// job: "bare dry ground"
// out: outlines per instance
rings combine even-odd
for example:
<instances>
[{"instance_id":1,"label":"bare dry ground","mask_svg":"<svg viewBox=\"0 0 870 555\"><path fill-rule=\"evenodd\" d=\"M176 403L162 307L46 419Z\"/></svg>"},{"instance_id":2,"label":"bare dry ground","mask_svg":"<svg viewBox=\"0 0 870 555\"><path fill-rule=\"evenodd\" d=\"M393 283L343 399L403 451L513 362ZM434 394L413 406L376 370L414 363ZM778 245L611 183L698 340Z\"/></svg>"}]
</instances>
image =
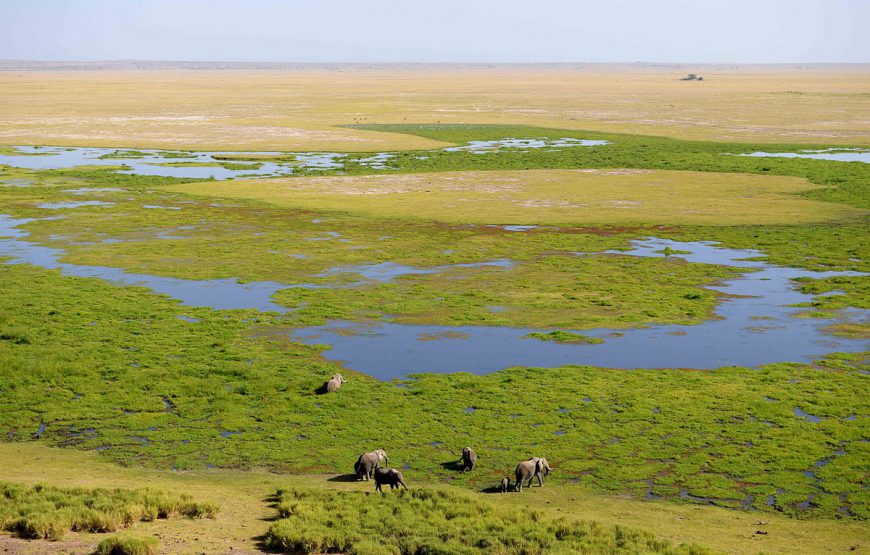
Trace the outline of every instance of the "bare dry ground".
<instances>
[{"instance_id":1,"label":"bare dry ground","mask_svg":"<svg viewBox=\"0 0 870 555\"><path fill-rule=\"evenodd\" d=\"M290 486L338 489L373 490L372 483L330 481L328 475L284 476L262 471L217 470L174 472L120 467L103 462L96 453L46 447L32 444L0 444L0 462L4 468L3 479L26 484L46 482L65 487L150 487L188 493L198 500L218 502L222 509L214 520L173 519L139 523L131 529L135 534L159 536L162 554L260 554L258 537L265 533L276 513L267 500L277 488ZM634 500L593 494L579 486L564 485L547 487L526 489L522 494L486 495L484 499L498 505L535 508L553 516L560 516L642 528L677 543L692 542L737 554L750 553L815 554L848 552L854 545L860 554L870 538L864 523L827 520L800 521L773 514L763 514L709 507ZM62 541L20 540L0 531L0 552L17 555L68 554L85 555L91 553L104 534L68 533ZM411 487L420 487L423 477L405 473ZM455 492L462 490L449 486L437 485Z\"/></svg>"},{"instance_id":2,"label":"bare dry ground","mask_svg":"<svg viewBox=\"0 0 870 555\"><path fill-rule=\"evenodd\" d=\"M704 81L679 81L693 67L508 66L460 68L451 66L303 67L288 69L239 69L132 69L122 70L0 71L0 144L32 144L242 150L323 150L366 151L431 148L440 144L423 138L338 128L334 126L356 123L501 123L622 132L707 140L870 145L870 66L778 66L715 67L703 73Z\"/></svg>"}]
</instances>

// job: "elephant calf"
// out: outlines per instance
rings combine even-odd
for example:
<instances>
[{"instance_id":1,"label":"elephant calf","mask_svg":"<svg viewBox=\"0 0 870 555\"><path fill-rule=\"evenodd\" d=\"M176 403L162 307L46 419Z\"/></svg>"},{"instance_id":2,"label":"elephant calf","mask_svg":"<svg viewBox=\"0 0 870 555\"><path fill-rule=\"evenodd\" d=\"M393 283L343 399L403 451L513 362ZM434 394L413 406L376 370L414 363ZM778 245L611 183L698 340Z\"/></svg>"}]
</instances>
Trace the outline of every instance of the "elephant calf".
<instances>
[{"instance_id":1,"label":"elephant calf","mask_svg":"<svg viewBox=\"0 0 870 555\"><path fill-rule=\"evenodd\" d=\"M508 490L510 483L510 478L506 475L501 481L499 489L501 493L506 493Z\"/></svg>"},{"instance_id":2,"label":"elephant calf","mask_svg":"<svg viewBox=\"0 0 870 555\"><path fill-rule=\"evenodd\" d=\"M469 447L464 447L462 453L461 462L463 466L462 471L465 472L469 471L474 470L477 460L477 456L474 450Z\"/></svg>"},{"instance_id":3,"label":"elephant calf","mask_svg":"<svg viewBox=\"0 0 870 555\"><path fill-rule=\"evenodd\" d=\"M543 477L548 475L551 470L545 458L534 457L521 462L517 466L515 472L516 481L515 486L516 491L521 492L523 482L528 481L527 487L531 487L532 479L536 477L540 487L543 485Z\"/></svg>"},{"instance_id":4,"label":"elephant calf","mask_svg":"<svg viewBox=\"0 0 870 555\"><path fill-rule=\"evenodd\" d=\"M382 485L385 484L390 485L391 490L399 487L399 484L407 490L408 489L403 480L402 472L392 468L376 468L374 472L374 479L376 486L376 491L382 492Z\"/></svg>"},{"instance_id":5,"label":"elephant calf","mask_svg":"<svg viewBox=\"0 0 870 555\"><path fill-rule=\"evenodd\" d=\"M341 374L334 374L331 379L327 381L323 388L323 392L328 393L332 393L337 391L341 386L346 381Z\"/></svg>"},{"instance_id":6,"label":"elephant calf","mask_svg":"<svg viewBox=\"0 0 870 555\"><path fill-rule=\"evenodd\" d=\"M367 480L371 478L374 470L378 468L381 462L388 463L388 459L385 450L381 449L380 449L360 455L354 466L354 472L359 480Z\"/></svg>"}]
</instances>

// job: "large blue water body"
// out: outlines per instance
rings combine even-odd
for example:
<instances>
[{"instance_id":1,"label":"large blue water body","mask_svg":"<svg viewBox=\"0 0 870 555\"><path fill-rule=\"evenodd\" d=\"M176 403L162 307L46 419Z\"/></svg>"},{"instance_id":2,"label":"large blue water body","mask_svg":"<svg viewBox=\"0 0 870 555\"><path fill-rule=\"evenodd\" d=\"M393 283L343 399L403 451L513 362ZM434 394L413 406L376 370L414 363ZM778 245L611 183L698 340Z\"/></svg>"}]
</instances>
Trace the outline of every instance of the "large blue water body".
<instances>
[{"instance_id":1,"label":"large blue water body","mask_svg":"<svg viewBox=\"0 0 870 555\"><path fill-rule=\"evenodd\" d=\"M819 272L776 266L748 258L760 256L761 252L721 248L708 242L681 242L652 238L633 242L633 251L608 253L613 256L663 256L656 251L666 248L690 253L673 255L694 263L722 264L747 269L746 274L709 288L740 297L725 297L716 310L716 318L691 326L665 325L623 330L594 329L581 333L605 339L603 344L562 344L526 338L527 333L543 330L479 326L427 326L390 323L365 324L340 322L288 332L296 341L332 346L323 355L348 367L385 380L423 372L464 372L487 373L518 365L550 367L572 364L620 368L713 368L730 365L753 366L778 361L808 361L817 356L836 351L861 351L870 348L866 341L833 337L825 333L822 328L839 320L794 318L799 309L787 305L809 301L813 298L796 290L792 282L794 278L866 275L856 272ZM27 232L19 227L30 220L0 215L0 257L9 257L8 263L27 263L50 269L59 269L64 275L99 278L118 285L141 285L181 301L185 305L222 309L245 308L283 313L292 310L274 303L270 297L278 290L295 287L352 287L367 283L389 281L405 275L445 271L452 266L418 268L394 263L337 267L322 275L355 274L361 279L338 285L301 283L254 282L240 283L235 279L189 280L133 273L110 267L71 264L60 261L65 251L26 241ZM510 272L513 262L501 259L458 267L499 266ZM870 319L870 310L847 310L846 317L856 320Z\"/></svg>"},{"instance_id":2,"label":"large blue water body","mask_svg":"<svg viewBox=\"0 0 870 555\"><path fill-rule=\"evenodd\" d=\"M615 256L664 256L657 252L667 247L691 254L673 255L691 262L729 265L747 269L745 275L708 288L740 297L725 297L715 310L715 318L696 325L659 325L638 329L615 330L605 329L582 330L583 334L604 339L604 344L558 344L524 337L536 329L481 326L438 326L385 323L366 324L339 322L297 331L293 336L297 340L312 344L327 344L332 347L323 355L353 369L384 379L398 378L416 373L443 373L460 372L487 373L513 366L555 367L565 365L589 365L614 368L687 368L710 369L726 366L752 366L781 361L808 362L818 356L837 351L852 352L867 350L870 346L867 341L835 337L824 332L823 328L840 320L796 318L796 314L804 309L788 306L812 300L812 296L798 292L791 280L801 277L817 278L864 275L858 272L819 272L776 266L748 258L761 256L757 251L720 248L708 242L681 242L652 238L633 242L633 251L611 253ZM844 310L844 317L857 321L870 319L870 310Z\"/></svg>"}]
</instances>

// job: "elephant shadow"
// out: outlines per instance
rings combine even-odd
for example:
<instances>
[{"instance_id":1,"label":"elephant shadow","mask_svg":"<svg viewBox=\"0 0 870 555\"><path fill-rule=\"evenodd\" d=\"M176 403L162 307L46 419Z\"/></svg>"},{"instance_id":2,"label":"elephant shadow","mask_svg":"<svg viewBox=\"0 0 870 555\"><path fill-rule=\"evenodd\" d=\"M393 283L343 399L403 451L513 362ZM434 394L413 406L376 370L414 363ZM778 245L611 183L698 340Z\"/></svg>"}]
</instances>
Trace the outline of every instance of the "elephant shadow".
<instances>
[{"instance_id":1,"label":"elephant shadow","mask_svg":"<svg viewBox=\"0 0 870 555\"><path fill-rule=\"evenodd\" d=\"M342 474L327 479L327 481L334 482L357 482L358 480L356 474Z\"/></svg>"},{"instance_id":2,"label":"elephant shadow","mask_svg":"<svg viewBox=\"0 0 870 555\"><path fill-rule=\"evenodd\" d=\"M498 486L492 486L484 488L479 492L481 493L488 494L501 493L501 488Z\"/></svg>"},{"instance_id":3,"label":"elephant shadow","mask_svg":"<svg viewBox=\"0 0 870 555\"><path fill-rule=\"evenodd\" d=\"M460 461L453 460L448 462L441 463L442 468L446 470L455 471L462 471L464 468L464 464Z\"/></svg>"},{"instance_id":4,"label":"elephant shadow","mask_svg":"<svg viewBox=\"0 0 870 555\"><path fill-rule=\"evenodd\" d=\"M498 485L494 485L481 489L479 493L488 494L495 494L502 493L501 487ZM507 487L507 492L511 492L516 491L513 484L509 484L508 489Z\"/></svg>"}]
</instances>

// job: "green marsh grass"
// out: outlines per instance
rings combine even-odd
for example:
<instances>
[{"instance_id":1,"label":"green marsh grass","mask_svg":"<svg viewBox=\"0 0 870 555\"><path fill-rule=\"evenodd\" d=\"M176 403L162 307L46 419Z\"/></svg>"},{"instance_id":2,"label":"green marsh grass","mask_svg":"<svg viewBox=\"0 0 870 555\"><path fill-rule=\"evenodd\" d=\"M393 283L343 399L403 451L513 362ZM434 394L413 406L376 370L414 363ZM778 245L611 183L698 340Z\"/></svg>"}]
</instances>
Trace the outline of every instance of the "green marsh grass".
<instances>
[{"instance_id":1,"label":"green marsh grass","mask_svg":"<svg viewBox=\"0 0 870 555\"><path fill-rule=\"evenodd\" d=\"M156 555L159 551L159 543L158 539L153 537L127 534L121 534L107 537L99 543L94 555Z\"/></svg>"},{"instance_id":2,"label":"green marsh grass","mask_svg":"<svg viewBox=\"0 0 870 555\"><path fill-rule=\"evenodd\" d=\"M674 545L645 532L621 526L609 527L598 523L549 518L539 511L497 508L483 501L466 496L430 489L416 489L381 495L297 489L277 491L279 520L272 524L265 537L266 547L288 553L327 553L411 555L421 553L448 555L484 553L503 554L585 553L592 554L627 554L632 553L701 555L715 553L709 549L693 545Z\"/></svg>"},{"instance_id":3,"label":"green marsh grass","mask_svg":"<svg viewBox=\"0 0 870 555\"><path fill-rule=\"evenodd\" d=\"M554 369L514 368L488 375L419 375L401 387L346 370L321 358L317 348L294 343L281 331L283 317L249 311L215 311L185 307L140 288L112 286L99 280L63 277L55 272L17 265L0 267L0 284L9 294L0 298L0 329L28 327L29 344L0 340L0 388L5 409L0 415L0 429L9 441L29 441L42 423L41 443L98 450L103 457L120 463L165 468L194 469L211 465L230 468L264 467L294 473L350 473L357 455L374 445L386 447L392 460L411 465L405 476L410 485L418 473L475 490L487 487L528 456L544 454L556 469L549 483L574 479L596 491L644 496L647 490L679 503L681 491L736 508L752 493L754 508L810 516L867 518L870 509L862 488L868 420L864 396L867 362L861 354L831 356L812 365L781 363L753 369L618 371L583 366ZM477 472L459 475L442 467L468 445L473 445L480 457ZM336 371L349 378L339 395L317 396L315 390ZM838 450L845 451L817 473L821 482L803 474ZM817 424L794 416L794 406L823 419ZM786 493L773 507L764 502L779 487ZM804 510L797 506L814 492L814 503ZM193 324L179 319L179 313L201 319ZM270 334L250 334L260 326Z\"/></svg>"},{"instance_id":4,"label":"green marsh grass","mask_svg":"<svg viewBox=\"0 0 870 555\"><path fill-rule=\"evenodd\" d=\"M588 336L581 334L559 330L555 330L550 332L532 332L525 337L545 341L550 341L560 343L570 343L597 344L604 343L603 339Z\"/></svg>"},{"instance_id":5,"label":"green marsh grass","mask_svg":"<svg viewBox=\"0 0 870 555\"><path fill-rule=\"evenodd\" d=\"M0 528L24 538L59 540L69 531L97 533L113 532L131 526L137 522L181 516L192 518L214 517L220 509L215 503L197 503L188 495L148 489L61 488L39 483L32 487L0 481Z\"/></svg>"},{"instance_id":6,"label":"green marsh grass","mask_svg":"<svg viewBox=\"0 0 870 555\"><path fill-rule=\"evenodd\" d=\"M26 223L33 242L66 249L68 262L109 265L169 277L345 283L358 278L349 274L317 277L332 267L392 261L416 266L435 266L512 258L516 268L458 268L441 275L408 276L387 284L369 283L356 289L284 290L275 299L301 310L285 315L186 307L141 288L112 286L96 279L72 278L25 265L0 265L0 435L8 441L31 441L40 429L39 443L98 451L105 459L127 465L182 469L259 467L293 473L348 473L359 453L380 445L409 468L404 474L411 485L418 475L473 490L484 489L530 455L545 455L556 470L547 485L574 480L594 491L642 497L651 494L678 504L705 497L717 505L809 517L865 519L870 515L870 496L866 495L868 354L829 355L811 364L785 363L699 372L687 369L624 371L587 367L513 368L489 375L422 375L398 382L380 382L325 361L319 348L293 342L289 335L299 326L341 318L364 320L390 314L402 321L550 327L629 327L663 322L696 323L707 319L719 298L702 286L736 275L732 268L684 263L672 257L641 259L607 255L575 256L568 253L626 249L633 238L656 236L686 240L717 240L729 247L760 249L770 262L812 269L868 270L867 218L824 224L662 226L651 220L628 228L606 225L525 233L337 211L287 209L256 201L201 198L176 191L180 180L115 174L105 168L36 172L0 168L1 178L33 181L29 187L0 187L3 214L36 218L57 214L38 208L39 203L83 199L66 190L79 187L122 188L99 195L114 206L63 211L64 218ZM393 172L544 168L647 168L785 175L805 178L824 187L801 195L867 209L870 172L866 164L725 156L763 147L531 128L484 126L394 126L386 131L419 133L443 141L532 136L606 138L614 143L605 147L476 155L465 153L398 154ZM809 293L843 290L845 294L815 299L817 313L867 306L866 278L800 282ZM479 472L459 476L442 467L469 444L480 454ZM337 371L350 378L338 396L314 396L315 389ZM795 406L821 419L814 423L795 416ZM146 210L141 204L171 205L182 210ZM366 175L374 170L351 164L347 173ZM792 150L790 145L767 146L766 150Z\"/></svg>"}]
</instances>

